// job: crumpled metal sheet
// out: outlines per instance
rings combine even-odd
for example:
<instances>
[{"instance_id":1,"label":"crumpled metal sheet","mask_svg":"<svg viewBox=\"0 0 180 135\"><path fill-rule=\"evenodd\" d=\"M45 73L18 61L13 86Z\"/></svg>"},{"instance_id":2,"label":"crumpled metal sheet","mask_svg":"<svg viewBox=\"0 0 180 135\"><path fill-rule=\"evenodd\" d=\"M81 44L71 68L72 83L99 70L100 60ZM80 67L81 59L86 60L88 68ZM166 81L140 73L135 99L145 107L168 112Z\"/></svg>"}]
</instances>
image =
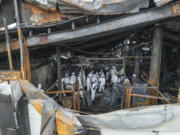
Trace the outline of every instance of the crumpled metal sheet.
<instances>
[{"instance_id":1,"label":"crumpled metal sheet","mask_svg":"<svg viewBox=\"0 0 180 135\"><path fill-rule=\"evenodd\" d=\"M57 130L58 134L59 135L71 135L76 134L82 131L83 129L80 122L72 112L66 110L55 102L55 101L44 94L42 92L29 82L25 80L19 80L20 85L25 94L28 99L28 100L41 115L42 116L41 123L41 135L53 135L54 131Z\"/></svg>"},{"instance_id":2,"label":"crumpled metal sheet","mask_svg":"<svg viewBox=\"0 0 180 135\"><path fill-rule=\"evenodd\" d=\"M62 21L64 17L65 18L71 18L71 16L67 15L65 15L57 11L53 11L50 9L44 8L47 10L45 10L42 8L35 5L34 5L27 3L22 2L21 6L21 10L22 20L23 22L28 24L29 23L41 24L45 23L54 22Z\"/></svg>"},{"instance_id":3,"label":"crumpled metal sheet","mask_svg":"<svg viewBox=\"0 0 180 135\"><path fill-rule=\"evenodd\" d=\"M158 7L161 6L162 6L172 1L175 1L173 0L154 0L154 4L155 2Z\"/></svg>"},{"instance_id":4,"label":"crumpled metal sheet","mask_svg":"<svg viewBox=\"0 0 180 135\"><path fill-rule=\"evenodd\" d=\"M56 5L58 1L59 0L25 0L25 2L30 3L37 6L47 10L51 10L55 11Z\"/></svg>"},{"instance_id":5,"label":"crumpled metal sheet","mask_svg":"<svg viewBox=\"0 0 180 135\"><path fill-rule=\"evenodd\" d=\"M139 9L143 8L147 8L149 5L149 0L25 0L26 2L37 5L42 8L46 9L47 10L55 10L56 8L57 2L59 6L61 12L68 12L66 11L68 7L71 7L70 9L75 10L76 7L76 11L78 14L77 10L81 11L84 13L88 14L105 15L113 15L126 13L139 11ZM65 11L64 6L66 6L67 7ZM70 10L69 13L71 13ZM73 12L75 12L74 10Z\"/></svg>"},{"instance_id":6,"label":"crumpled metal sheet","mask_svg":"<svg viewBox=\"0 0 180 135\"><path fill-rule=\"evenodd\" d=\"M72 5L67 4L60 0L24 0L25 2L25 4L32 4L30 5L35 7L33 8L40 8L44 10L44 12L49 11L61 14L63 13L64 14L82 14L81 10L76 7L70 6ZM51 14L53 14L52 12Z\"/></svg>"},{"instance_id":7,"label":"crumpled metal sheet","mask_svg":"<svg viewBox=\"0 0 180 135\"><path fill-rule=\"evenodd\" d=\"M84 10L89 12L90 13L100 15L111 15L127 13L131 12L135 12L142 8L147 8L149 5L149 0L61 0L64 2L77 7Z\"/></svg>"},{"instance_id":8,"label":"crumpled metal sheet","mask_svg":"<svg viewBox=\"0 0 180 135\"><path fill-rule=\"evenodd\" d=\"M121 110L103 114L93 115L82 115L78 116L78 117L81 122L83 126L97 128L101 130L107 129L123 131L152 131L180 131L178 122L180 119L180 105L172 104L168 105L160 105L143 107L135 108L131 109Z\"/></svg>"}]
</instances>

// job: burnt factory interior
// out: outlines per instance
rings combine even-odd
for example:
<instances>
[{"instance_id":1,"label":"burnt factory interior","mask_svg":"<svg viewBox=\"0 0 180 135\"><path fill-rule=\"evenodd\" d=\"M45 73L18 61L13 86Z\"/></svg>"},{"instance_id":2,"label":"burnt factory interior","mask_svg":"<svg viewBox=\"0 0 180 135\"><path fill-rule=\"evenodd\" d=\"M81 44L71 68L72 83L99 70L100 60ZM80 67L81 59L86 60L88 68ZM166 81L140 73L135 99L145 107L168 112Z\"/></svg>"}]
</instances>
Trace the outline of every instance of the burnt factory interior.
<instances>
[{"instance_id":1,"label":"burnt factory interior","mask_svg":"<svg viewBox=\"0 0 180 135\"><path fill-rule=\"evenodd\" d=\"M47 0L43 1L39 0L0 0L0 109L11 103L15 106L10 108L9 115L4 112L0 112L0 119L6 120L11 115L13 120L16 125L14 129L18 129L17 135L25 134L30 135L44 135L45 131L49 135L73 135L77 134L100 135L98 134L107 135L108 133L103 132L106 125L111 131L115 127L122 128L120 123L118 127L115 123L109 126L107 121L103 122L104 114L110 116L114 114L110 112L122 111L142 107L147 107L170 104L169 105L180 103L180 0L140 0L134 1L130 0L120 1L115 0L111 2L92 0L83 0L79 1L71 0ZM36 134L32 125L37 126L31 120L31 114L34 107L38 113L36 116L42 115L41 127L37 130L42 133ZM18 101L13 97L13 93L11 90L12 99L7 102L8 96L2 92L5 89L9 89L9 83L14 90L22 89L23 93ZM1 130L1 126L4 122L0 122L0 135L9 135L10 122ZM69 113L72 113L76 118L73 126ZM64 125L58 129L58 117ZM98 127L92 127L99 123L103 124ZM26 111L29 112L29 118L26 117ZM94 118L103 115L99 119ZM77 130L81 126L83 130ZM17 85L13 84L16 80ZM15 98L18 94L15 92ZM131 126L125 124L128 128ZM54 129L51 132L50 128ZM14 102L21 102L16 104Z\"/></svg>"},{"instance_id":2,"label":"burnt factory interior","mask_svg":"<svg viewBox=\"0 0 180 135\"><path fill-rule=\"evenodd\" d=\"M100 113L114 110L123 109L125 104L125 99L126 85L127 81L133 86L138 88L134 88L138 92L134 92L140 94L150 95L150 88L156 87L150 83L151 58L156 57L153 53L153 48L156 49L156 39L161 41L161 45L158 56L159 61L157 66L160 68L159 78L159 89L163 95L169 98L171 103L176 103L180 78L179 45L180 41L178 35L179 29L178 31L180 21L178 19L171 21L167 21L154 25L155 24L149 26L136 29L122 33L111 34L111 35L93 39L85 38L79 40L81 41L66 43L59 43L46 46L42 48L30 48L29 54L30 58L32 78L32 83L44 92L50 92L48 95L56 100L57 102L65 107L72 109L73 104L72 99L72 94L64 94L60 95L56 93L51 93L51 91L56 91L60 88L62 90L67 90L72 89L72 84L78 83L80 95L80 102L82 110L89 112ZM12 53L14 69L18 70L20 67L19 50ZM1 54L1 69L4 70L9 67L7 53ZM133 107L138 106L136 100L139 100L139 105L145 105L146 98L134 98L132 102ZM157 33L162 35L157 39L154 37ZM57 73L59 73L60 82L58 87L58 77ZM158 104L164 103L164 101L158 100ZM36 33L36 30L32 30L31 33ZM144 89L139 93L138 89Z\"/></svg>"}]
</instances>

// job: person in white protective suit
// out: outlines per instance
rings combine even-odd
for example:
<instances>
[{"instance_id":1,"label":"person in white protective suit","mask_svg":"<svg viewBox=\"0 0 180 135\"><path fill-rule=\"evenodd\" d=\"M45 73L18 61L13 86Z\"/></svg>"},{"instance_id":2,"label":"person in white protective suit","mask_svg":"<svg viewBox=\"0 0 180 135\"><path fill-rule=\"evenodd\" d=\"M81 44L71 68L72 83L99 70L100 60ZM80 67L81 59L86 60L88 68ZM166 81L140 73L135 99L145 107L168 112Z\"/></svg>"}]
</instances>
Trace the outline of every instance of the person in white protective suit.
<instances>
[{"instance_id":1,"label":"person in white protective suit","mask_svg":"<svg viewBox=\"0 0 180 135\"><path fill-rule=\"evenodd\" d=\"M70 89L70 84L69 86L70 82L70 79L68 74L66 74L64 80L65 88L63 89L67 90Z\"/></svg>"},{"instance_id":2,"label":"person in white protective suit","mask_svg":"<svg viewBox=\"0 0 180 135\"><path fill-rule=\"evenodd\" d=\"M101 76L102 74L105 78L105 75L102 69L101 69L99 73L100 78Z\"/></svg>"},{"instance_id":3,"label":"person in white protective suit","mask_svg":"<svg viewBox=\"0 0 180 135\"><path fill-rule=\"evenodd\" d=\"M115 66L111 66L110 72L111 76L115 75L117 71L116 67Z\"/></svg>"},{"instance_id":4,"label":"person in white protective suit","mask_svg":"<svg viewBox=\"0 0 180 135\"><path fill-rule=\"evenodd\" d=\"M65 77L62 77L61 80L61 87L64 92L65 89ZM58 83L58 79L57 82ZM59 84L57 84L57 85L58 85Z\"/></svg>"},{"instance_id":5,"label":"person in white protective suit","mask_svg":"<svg viewBox=\"0 0 180 135\"><path fill-rule=\"evenodd\" d=\"M87 75L90 75L92 78L94 74L94 71L92 71Z\"/></svg>"},{"instance_id":6,"label":"person in white protective suit","mask_svg":"<svg viewBox=\"0 0 180 135\"><path fill-rule=\"evenodd\" d=\"M84 88L86 85L86 78L85 71L83 71L83 76L82 80Z\"/></svg>"},{"instance_id":7,"label":"person in white protective suit","mask_svg":"<svg viewBox=\"0 0 180 135\"><path fill-rule=\"evenodd\" d=\"M82 75L80 71L79 74L77 78L79 85L79 93L81 98L83 98L83 87L82 82L81 78L82 80Z\"/></svg>"},{"instance_id":8,"label":"person in white protective suit","mask_svg":"<svg viewBox=\"0 0 180 135\"><path fill-rule=\"evenodd\" d=\"M103 73L99 79L99 92L103 92L105 88L105 84L106 80L105 79L105 75L104 77Z\"/></svg>"},{"instance_id":9,"label":"person in white protective suit","mask_svg":"<svg viewBox=\"0 0 180 135\"><path fill-rule=\"evenodd\" d=\"M92 83L91 92L91 97L92 101L94 101L97 88L98 88L98 81L96 77L96 75L94 75L92 79Z\"/></svg>"},{"instance_id":10,"label":"person in white protective suit","mask_svg":"<svg viewBox=\"0 0 180 135\"><path fill-rule=\"evenodd\" d=\"M87 89L87 91L90 91L91 87L91 85L92 81L91 83L92 75L90 72L87 77L86 83Z\"/></svg>"},{"instance_id":11,"label":"person in white protective suit","mask_svg":"<svg viewBox=\"0 0 180 135\"><path fill-rule=\"evenodd\" d=\"M99 78L100 77L98 72L97 71L95 75L98 81Z\"/></svg>"},{"instance_id":12,"label":"person in white protective suit","mask_svg":"<svg viewBox=\"0 0 180 135\"><path fill-rule=\"evenodd\" d=\"M111 81L113 84L119 83L118 82L119 80L117 75L116 74L112 76Z\"/></svg>"},{"instance_id":13,"label":"person in white protective suit","mask_svg":"<svg viewBox=\"0 0 180 135\"><path fill-rule=\"evenodd\" d=\"M81 80L82 76L81 78L82 75L80 71L77 79L78 79L79 86L79 90L82 90L83 89L82 82L82 78Z\"/></svg>"},{"instance_id":14,"label":"person in white protective suit","mask_svg":"<svg viewBox=\"0 0 180 135\"><path fill-rule=\"evenodd\" d=\"M129 84L130 82L128 78L125 78L124 81L125 84Z\"/></svg>"},{"instance_id":15,"label":"person in white protective suit","mask_svg":"<svg viewBox=\"0 0 180 135\"><path fill-rule=\"evenodd\" d=\"M111 66L110 75L111 73L111 83L114 83L112 81L116 79L117 76L115 76L117 71L116 67L115 66Z\"/></svg>"},{"instance_id":16,"label":"person in white protective suit","mask_svg":"<svg viewBox=\"0 0 180 135\"><path fill-rule=\"evenodd\" d=\"M124 69L122 68L119 73L119 80L118 78L119 82L120 82L124 80Z\"/></svg>"},{"instance_id":17,"label":"person in white protective suit","mask_svg":"<svg viewBox=\"0 0 180 135\"><path fill-rule=\"evenodd\" d=\"M61 88L64 93L64 90L66 90L65 86L66 87L65 81L65 77L62 77L61 82ZM58 79L57 81L57 88L58 86ZM65 95L67 94L63 93L64 96L67 96Z\"/></svg>"},{"instance_id":18,"label":"person in white protective suit","mask_svg":"<svg viewBox=\"0 0 180 135\"><path fill-rule=\"evenodd\" d=\"M81 70L79 73L79 75L81 79L81 83L84 88L86 85L86 78L85 71L82 72Z\"/></svg>"},{"instance_id":19,"label":"person in white protective suit","mask_svg":"<svg viewBox=\"0 0 180 135\"><path fill-rule=\"evenodd\" d=\"M76 77L74 72L73 72L70 78L71 90L73 87L73 86L76 82Z\"/></svg>"},{"instance_id":20,"label":"person in white protective suit","mask_svg":"<svg viewBox=\"0 0 180 135\"><path fill-rule=\"evenodd\" d=\"M124 74L124 69L122 68L119 73L121 76Z\"/></svg>"}]
</instances>

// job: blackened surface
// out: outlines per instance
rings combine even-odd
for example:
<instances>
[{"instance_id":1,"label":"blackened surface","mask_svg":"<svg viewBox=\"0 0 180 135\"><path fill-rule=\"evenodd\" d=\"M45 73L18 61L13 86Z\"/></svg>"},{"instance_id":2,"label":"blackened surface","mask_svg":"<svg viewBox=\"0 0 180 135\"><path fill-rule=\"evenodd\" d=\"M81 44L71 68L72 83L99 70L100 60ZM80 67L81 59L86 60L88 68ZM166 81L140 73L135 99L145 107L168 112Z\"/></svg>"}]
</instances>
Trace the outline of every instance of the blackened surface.
<instances>
[{"instance_id":1,"label":"blackened surface","mask_svg":"<svg viewBox=\"0 0 180 135\"><path fill-rule=\"evenodd\" d=\"M3 20L2 20L5 16L7 20L7 24L11 24L11 23L15 22L14 17L15 16L14 11L14 7L13 0L3 0L1 4L0 5L0 24L3 24Z\"/></svg>"},{"instance_id":2,"label":"blackened surface","mask_svg":"<svg viewBox=\"0 0 180 135\"><path fill-rule=\"evenodd\" d=\"M6 95L0 94L0 103L11 103L11 97L8 95Z\"/></svg>"},{"instance_id":3,"label":"blackened surface","mask_svg":"<svg viewBox=\"0 0 180 135\"><path fill-rule=\"evenodd\" d=\"M13 110L13 106L10 98L8 97L10 96L6 96L4 95L3 97L4 101L1 100L0 105L0 128L13 128L17 127L15 125L15 121L13 113L14 112ZM0 99L2 96L3 95L0 95Z\"/></svg>"},{"instance_id":4,"label":"blackened surface","mask_svg":"<svg viewBox=\"0 0 180 135\"><path fill-rule=\"evenodd\" d=\"M28 105L28 101L25 99L23 98L19 101L17 111L18 109L18 116L17 114L19 126L20 127L19 130L19 135L31 135L30 131L29 118Z\"/></svg>"},{"instance_id":5,"label":"blackened surface","mask_svg":"<svg viewBox=\"0 0 180 135\"><path fill-rule=\"evenodd\" d=\"M1 134L0 135L2 134L3 135L20 135L19 132L19 130L17 129L8 128L6 129L1 129Z\"/></svg>"}]
</instances>

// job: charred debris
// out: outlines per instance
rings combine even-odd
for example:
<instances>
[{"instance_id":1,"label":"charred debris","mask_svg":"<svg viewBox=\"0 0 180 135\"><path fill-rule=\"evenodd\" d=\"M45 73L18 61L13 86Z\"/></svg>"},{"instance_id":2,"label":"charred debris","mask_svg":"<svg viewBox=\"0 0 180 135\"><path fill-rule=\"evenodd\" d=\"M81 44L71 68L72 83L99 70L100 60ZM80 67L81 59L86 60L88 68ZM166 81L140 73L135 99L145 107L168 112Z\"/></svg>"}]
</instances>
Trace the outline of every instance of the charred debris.
<instances>
[{"instance_id":1,"label":"charred debris","mask_svg":"<svg viewBox=\"0 0 180 135\"><path fill-rule=\"evenodd\" d=\"M0 32L0 78L2 83L21 79L27 80L37 87L41 94L35 97L41 98L43 93L49 96L47 100L47 105L53 98L60 106L73 110L82 114L99 114L112 111L143 106L180 103L178 95L180 91L180 22L179 18L180 14L180 0L126 0L122 1L116 0L109 1L105 0L83 0L79 1L75 0L0 0L0 21L1 25ZM12 101L12 107L4 109L8 111L9 108L13 112L19 112L18 116L9 114L0 113L4 117L12 116L15 122L14 126L10 124L11 118L7 124L0 133L9 135L6 128L10 128L18 129L16 121L20 124L28 127L21 127L27 130L18 130L22 133L30 133L31 122L28 124L29 119L18 117L27 112L27 102L33 99L32 93L26 90L33 87L30 86L26 88L25 82L19 82L25 94L20 102L21 106L13 108L14 104ZM89 126L93 125L93 121L87 123L88 118L81 116L77 118L84 124ZM3 102L7 99L1 93L0 107L2 110L6 106ZM41 127L42 133L46 131ZM59 135L62 133L56 131ZM1 98L3 104L1 106ZM2 87L4 90L4 83ZM68 135L73 133L66 133Z\"/></svg>"}]
</instances>

